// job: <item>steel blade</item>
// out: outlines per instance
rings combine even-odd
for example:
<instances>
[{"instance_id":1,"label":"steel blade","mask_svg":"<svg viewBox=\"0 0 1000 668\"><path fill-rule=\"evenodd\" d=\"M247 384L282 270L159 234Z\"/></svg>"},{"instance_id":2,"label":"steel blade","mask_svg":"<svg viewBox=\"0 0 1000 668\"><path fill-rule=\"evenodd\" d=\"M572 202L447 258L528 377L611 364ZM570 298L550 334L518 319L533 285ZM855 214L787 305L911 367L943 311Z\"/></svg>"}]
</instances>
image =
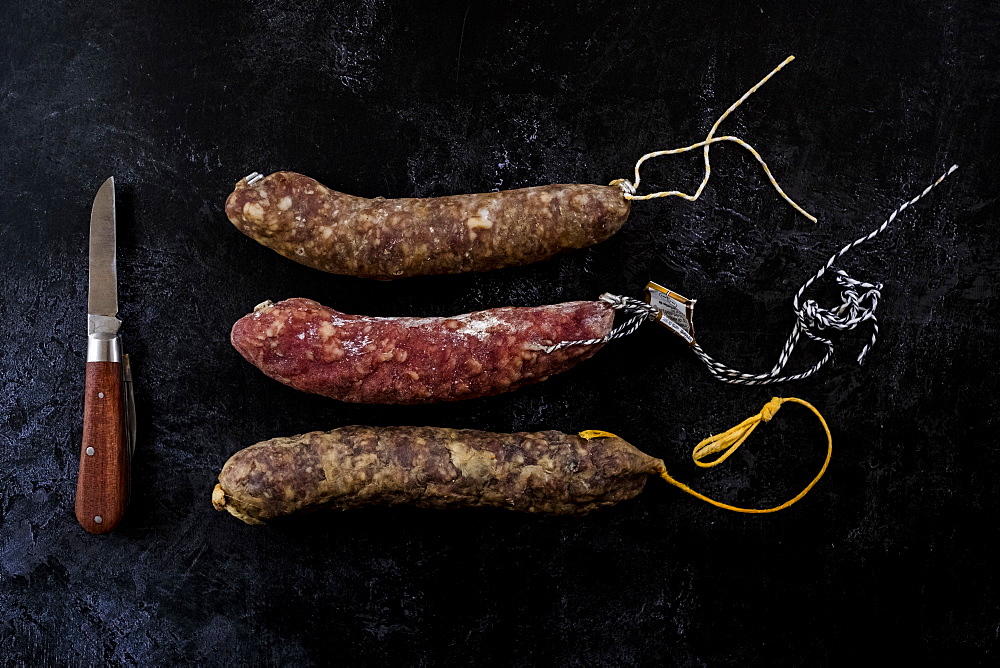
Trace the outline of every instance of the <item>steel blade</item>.
<instances>
[{"instance_id":1,"label":"steel blade","mask_svg":"<svg viewBox=\"0 0 1000 668\"><path fill-rule=\"evenodd\" d=\"M118 310L117 290L115 192L113 177L109 177L101 186L93 203L90 232L88 314L92 315L115 316Z\"/></svg>"}]
</instances>

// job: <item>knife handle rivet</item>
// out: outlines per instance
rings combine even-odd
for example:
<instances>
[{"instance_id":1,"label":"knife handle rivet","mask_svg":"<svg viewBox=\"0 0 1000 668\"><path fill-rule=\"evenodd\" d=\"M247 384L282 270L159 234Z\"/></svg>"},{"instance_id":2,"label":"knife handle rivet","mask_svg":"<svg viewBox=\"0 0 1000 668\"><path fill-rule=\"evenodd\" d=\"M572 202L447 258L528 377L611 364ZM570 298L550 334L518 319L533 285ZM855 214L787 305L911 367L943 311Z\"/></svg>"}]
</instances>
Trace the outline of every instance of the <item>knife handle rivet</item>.
<instances>
[{"instance_id":1,"label":"knife handle rivet","mask_svg":"<svg viewBox=\"0 0 1000 668\"><path fill-rule=\"evenodd\" d=\"M100 516L95 516L94 518L94 522L98 524L100 524L103 522L103 518Z\"/></svg>"},{"instance_id":2,"label":"knife handle rivet","mask_svg":"<svg viewBox=\"0 0 1000 668\"><path fill-rule=\"evenodd\" d=\"M87 447L85 451L87 456L92 456L96 453L95 452L94 448L89 446L90 447Z\"/></svg>"},{"instance_id":3,"label":"knife handle rivet","mask_svg":"<svg viewBox=\"0 0 1000 668\"><path fill-rule=\"evenodd\" d=\"M99 398L103 399L105 396L103 392L99 392L98 395Z\"/></svg>"}]
</instances>

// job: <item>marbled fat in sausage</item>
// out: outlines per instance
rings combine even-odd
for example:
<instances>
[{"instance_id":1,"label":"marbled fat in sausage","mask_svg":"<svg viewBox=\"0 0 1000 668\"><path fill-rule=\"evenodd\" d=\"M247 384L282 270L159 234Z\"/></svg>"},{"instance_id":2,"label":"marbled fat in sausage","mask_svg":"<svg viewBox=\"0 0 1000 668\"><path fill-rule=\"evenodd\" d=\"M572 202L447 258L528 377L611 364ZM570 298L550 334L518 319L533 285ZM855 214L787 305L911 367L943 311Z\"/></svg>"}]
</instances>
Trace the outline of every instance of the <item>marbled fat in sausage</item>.
<instances>
[{"instance_id":1,"label":"marbled fat in sausage","mask_svg":"<svg viewBox=\"0 0 1000 668\"><path fill-rule=\"evenodd\" d=\"M368 506L408 505L425 508L492 507L535 513L579 515L632 498L641 492L648 476L663 473L665 464L616 437L587 440L555 431L506 434L428 427L351 427L265 441L237 452L225 463L212 497L214 505L253 525L291 514L322 509L350 509Z\"/></svg>"},{"instance_id":2,"label":"marbled fat in sausage","mask_svg":"<svg viewBox=\"0 0 1000 668\"><path fill-rule=\"evenodd\" d=\"M307 299L296 298L273 304L266 302L233 325L231 343L245 358L269 376L297 389L355 403L411 404L474 398L510 391L568 369L593 355L603 344L569 346L548 354L539 348L556 342L598 339L611 332L615 311L603 301L582 301L536 307L504 307L451 317L391 318L348 315Z\"/></svg>"},{"instance_id":3,"label":"marbled fat in sausage","mask_svg":"<svg viewBox=\"0 0 1000 668\"><path fill-rule=\"evenodd\" d=\"M368 199L336 192L308 177L292 172L277 172L249 185L242 179L226 201L226 213L231 222L247 236L297 262L331 273L381 279L421 275L478 272L543 260L561 251L585 247L607 239L621 227L628 217L630 205L619 187L580 184L544 186L507 191L428 198Z\"/></svg>"}]
</instances>

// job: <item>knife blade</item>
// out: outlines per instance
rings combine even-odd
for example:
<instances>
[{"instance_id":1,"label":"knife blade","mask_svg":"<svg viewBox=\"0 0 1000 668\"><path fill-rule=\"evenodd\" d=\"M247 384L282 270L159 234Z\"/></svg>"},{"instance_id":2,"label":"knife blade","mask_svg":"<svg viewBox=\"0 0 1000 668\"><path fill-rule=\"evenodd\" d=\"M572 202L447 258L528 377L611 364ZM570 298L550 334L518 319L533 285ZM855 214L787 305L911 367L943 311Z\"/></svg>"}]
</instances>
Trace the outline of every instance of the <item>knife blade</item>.
<instances>
[{"instance_id":1,"label":"knife blade","mask_svg":"<svg viewBox=\"0 0 1000 668\"><path fill-rule=\"evenodd\" d=\"M88 331L83 428L75 508L77 520L89 532L99 534L110 532L117 526L124 514L128 496L130 448L133 430L128 418L135 413L131 401L131 369L129 373L127 388L120 340L118 334L121 322L117 317L116 222L114 177L110 177L100 187L92 206L89 252Z\"/></svg>"}]
</instances>

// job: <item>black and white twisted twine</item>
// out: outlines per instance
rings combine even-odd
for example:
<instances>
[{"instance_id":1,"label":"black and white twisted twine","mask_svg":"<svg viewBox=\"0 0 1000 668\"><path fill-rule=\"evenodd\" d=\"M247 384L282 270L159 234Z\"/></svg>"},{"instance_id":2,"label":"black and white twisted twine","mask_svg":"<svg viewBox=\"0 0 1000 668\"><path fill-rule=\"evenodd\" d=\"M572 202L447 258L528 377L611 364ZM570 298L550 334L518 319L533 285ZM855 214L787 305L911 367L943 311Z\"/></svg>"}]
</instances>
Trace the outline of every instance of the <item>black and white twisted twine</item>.
<instances>
[{"instance_id":1,"label":"black and white twisted twine","mask_svg":"<svg viewBox=\"0 0 1000 668\"><path fill-rule=\"evenodd\" d=\"M751 374L733 369L715 360L696 342L691 345L695 353L702 360L717 379L729 383L747 385L761 385L807 378L817 372L833 357L834 348L833 342L821 334L824 330L849 331L868 321L872 322L872 337L857 357L859 365L876 342L879 330L875 313L881 293L882 284L856 280L842 270L832 267L837 260L854 248L872 239L886 229L902 212L925 196L946 177L958 168L954 165L915 197L905 202L880 225L868 234L851 242L832 255L820 270L800 287L793 299L796 322L774 366L767 373ZM631 316L603 338L579 341L563 342L544 348L548 352L574 345L590 345L602 343L631 334L647 319L656 320L658 310L641 300L605 293L600 298L614 308ZM807 370L796 374L781 375L802 335L823 345L825 349L823 356ZM828 309L823 308L813 299L802 301L804 292L828 271L834 272L836 281L842 288L840 305Z\"/></svg>"},{"instance_id":2,"label":"black and white twisted twine","mask_svg":"<svg viewBox=\"0 0 1000 668\"><path fill-rule=\"evenodd\" d=\"M600 338L584 340L564 341L548 346L543 346L542 350L548 353L571 346L603 344L615 339L629 335L636 331L643 322L650 319L656 319L659 310L640 300L629 297L605 293L598 298L610 305L614 309L631 316L615 327L606 335Z\"/></svg>"},{"instance_id":3,"label":"black and white twisted twine","mask_svg":"<svg viewBox=\"0 0 1000 668\"><path fill-rule=\"evenodd\" d=\"M833 357L834 347L831 340L821 335L822 330L849 331L866 321L872 322L872 336L857 358L860 365L877 339L879 329L875 314L882 285L859 281L833 266L837 260L854 248L882 233L904 210L924 197L947 176L958 168L954 165L913 199L903 203L883 223L866 235L851 242L832 255L820 270L802 285L793 298L793 308L797 320L773 368L766 373L750 374L735 370L713 359L697 343L692 348L717 379L734 384L759 385L803 379L813 375ZM800 373L780 376L802 334L826 347L824 354L812 367ZM841 293L842 303L834 308L824 309L811 299L802 302L803 293L829 270L835 272L837 283L845 289Z\"/></svg>"}]
</instances>

